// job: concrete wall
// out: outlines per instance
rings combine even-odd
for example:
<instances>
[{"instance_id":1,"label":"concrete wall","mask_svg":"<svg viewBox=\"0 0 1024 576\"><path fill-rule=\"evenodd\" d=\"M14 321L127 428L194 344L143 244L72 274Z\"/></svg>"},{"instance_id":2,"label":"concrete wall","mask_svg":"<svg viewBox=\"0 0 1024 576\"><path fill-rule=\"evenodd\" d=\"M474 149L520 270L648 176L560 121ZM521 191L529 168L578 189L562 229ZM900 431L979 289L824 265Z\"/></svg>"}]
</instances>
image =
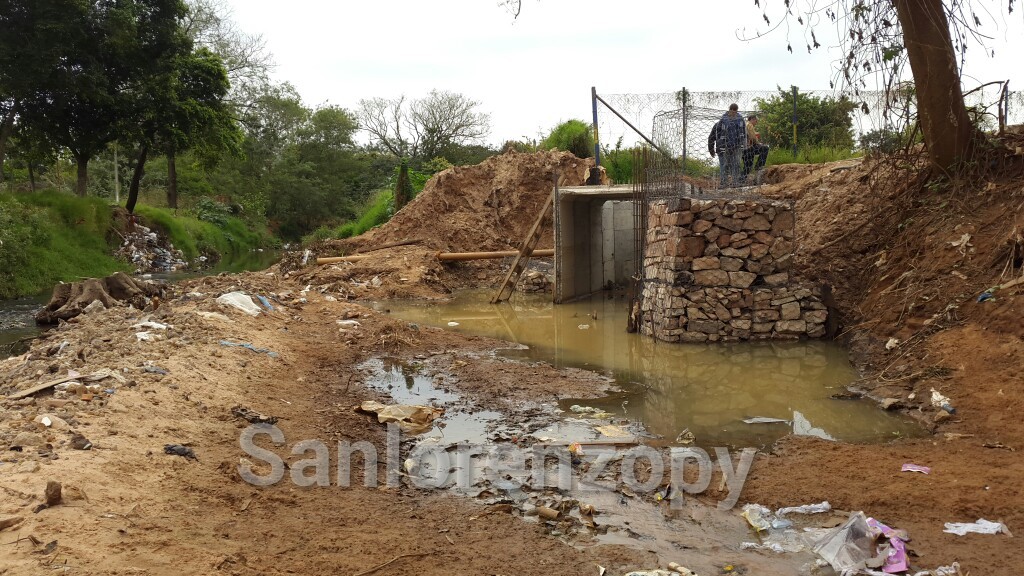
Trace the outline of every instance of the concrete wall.
<instances>
[{"instance_id":1,"label":"concrete wall","mask_svg":"<svg viewBox=\"0 0 1024 576\"><path fill-rule=\"evenodd\" d=\"M555 302L559 303L585 296L605 288L608 284L625 285L635 270L635 229L633 201L620 199L632 193L630 189L602 188L562 190L558 195L555 210Z\"/></svg>"}]
</instances>

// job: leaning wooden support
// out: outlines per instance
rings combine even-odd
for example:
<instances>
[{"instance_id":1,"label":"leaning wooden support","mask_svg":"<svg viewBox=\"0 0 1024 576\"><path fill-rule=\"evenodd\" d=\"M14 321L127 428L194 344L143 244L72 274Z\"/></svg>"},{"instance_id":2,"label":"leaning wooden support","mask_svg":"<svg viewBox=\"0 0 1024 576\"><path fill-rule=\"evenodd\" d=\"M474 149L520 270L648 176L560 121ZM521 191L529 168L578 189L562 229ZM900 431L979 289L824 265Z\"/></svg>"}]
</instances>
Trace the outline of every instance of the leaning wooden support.
<instances>
[{"instance_id":1,"label":"leaning wooden support","mask_svg":"<svg viewBox=\"0 0 1024 576\"><path fill-rule=\"evenodd\" d=\"M436 256L438 260L444 262L465 261L492 259L498 259L518 256L520 251L496 251L493 252L438 253ZM318 258L316 264L321 265L349 262L357 262L368 259L377 257L379 256L365 254L351 256ZM554 257L554 249L533 250L531 256L535 258L544 257Z\"/></svg>"}]
</instances>

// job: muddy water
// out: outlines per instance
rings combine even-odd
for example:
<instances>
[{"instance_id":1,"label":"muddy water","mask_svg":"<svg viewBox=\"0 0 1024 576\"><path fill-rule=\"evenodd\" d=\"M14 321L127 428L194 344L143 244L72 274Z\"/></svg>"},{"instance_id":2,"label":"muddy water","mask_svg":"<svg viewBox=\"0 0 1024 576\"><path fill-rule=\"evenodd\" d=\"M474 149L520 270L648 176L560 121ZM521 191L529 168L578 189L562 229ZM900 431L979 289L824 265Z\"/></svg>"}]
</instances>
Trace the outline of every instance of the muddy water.
<instances>
[{"instance_id":1,"label":"muddy water","mask_svg":"<svg viewBox=\"0 0 1024 576\"><path fill-rule=\"evenodd\" d=\"M509 357L600 371L615 379L624 393L600 399L563 401L562 408L568 412L573 405L597 408L620 418L642 423L657 439L650 444L674 444L687 429L700 446L762 447L788 434L807 435L848 442L883 442L902 436L922 435L920 427L911 420L881 411L869 401L834 399L857 377L842 347L826 342L746 343L703 345L666 344L624 331L626 308L624 296L603 294L576 303L554 306L548 296L516 295L510 303L496 306L489 304L490 291L465 291L446 304L396 301L375 304L377 308L408 321L503 339L522 346L501 353ZM744 422L756 418L758 423Z\"/></svg>"}]
</instances>

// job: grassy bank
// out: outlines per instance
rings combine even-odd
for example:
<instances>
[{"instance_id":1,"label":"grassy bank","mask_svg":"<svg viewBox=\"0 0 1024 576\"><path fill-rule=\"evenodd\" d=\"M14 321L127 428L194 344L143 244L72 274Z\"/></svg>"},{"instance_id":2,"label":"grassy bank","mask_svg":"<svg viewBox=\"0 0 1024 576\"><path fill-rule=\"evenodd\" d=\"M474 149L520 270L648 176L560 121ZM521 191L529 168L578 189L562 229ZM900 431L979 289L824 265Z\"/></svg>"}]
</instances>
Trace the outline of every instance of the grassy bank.
<instances>
[{"instance_id":1,"label":"grassy bank","mask_svg":"<svg viewBox=\"0 0 1024 576\"><path fill-rule=\"evenodd\" d=\"M128 270L129 266L116 260L110 255L117 242L112 209L105 201L95 198L81 198L61 193L39 193L35 194L0 194L0 298L10 298L43 292L58 282L76 280L80 278L105 276L119 270Z\"/></svg>"},{"instance_id":2,"label":"grassy bank","mask_svg":"<svg viewBox=\"0 0 1024 576\"><path fill-rule=\"evenodd\" d=\"M374 194L362 209L357 218L333 228L321 227L303 239L303 244L308 244L312 242L333 239L343 239L358 236L388 221L393 214L393 206L394 194L389 190L381 190Z\"/></svg>"},{"instance_id":3,"label":"grassy bank","mask_svg":"<svg viewBox=\"0 0 1024 576\"><path fill-rule=\"evenodd\" d=\"M0 300L44 292L60 281L71 281L86 277L102 277L117 271L131 271L133 267L112 257L120 242L125 222L115 215L115 209L104 199L93 197L82 198L62 192L47 191L34 193L0 193ZM277 242L266 232L253 231L241 219L209 209L196 212L196 216L176 214L167 209L139 206L137 212L141 223L162 233L191 261L202 254L215 259L248 252L256 248L274 246Z\"/></svg>"}]
</instances>

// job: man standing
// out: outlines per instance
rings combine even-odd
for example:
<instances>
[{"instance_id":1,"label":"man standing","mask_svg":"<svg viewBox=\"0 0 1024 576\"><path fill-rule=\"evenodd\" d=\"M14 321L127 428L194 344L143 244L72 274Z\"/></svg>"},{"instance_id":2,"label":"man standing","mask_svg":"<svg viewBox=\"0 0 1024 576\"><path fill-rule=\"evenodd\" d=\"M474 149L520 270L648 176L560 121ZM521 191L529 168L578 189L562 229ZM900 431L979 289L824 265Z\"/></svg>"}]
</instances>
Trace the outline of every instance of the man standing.
<instances>
[{"instance_id":1,"label":"man standing","mask_svg":"<svg viewBox=\"0 0 1024 576\"><path fill-rule=\"evenodd\" d=\"M720 189L741 185L740 172L743 153L747 143L745 120L738 111L738 104L733 103L722 117L713 127L708 139L709 152L713 158L718 155L720 163Z\"/></svg>"},{"instance_id":2,"label":"man standing","mask_svg":"<svg viewBox=\"0 0 1024 576\"><path fill-rule=\"evenodd\" d=\"M756 129L758 122L758 117L752 113L747 119L746 128L746 132L747 146L743 153L743 170L740 182L745 184L752 167L755 171L755 185L760 185L764 166L765 166L769 150L769 146L760 142L760 136ZM756 157L757 161L756 166L754 163Z\"/></svg>"}]
</instances>

